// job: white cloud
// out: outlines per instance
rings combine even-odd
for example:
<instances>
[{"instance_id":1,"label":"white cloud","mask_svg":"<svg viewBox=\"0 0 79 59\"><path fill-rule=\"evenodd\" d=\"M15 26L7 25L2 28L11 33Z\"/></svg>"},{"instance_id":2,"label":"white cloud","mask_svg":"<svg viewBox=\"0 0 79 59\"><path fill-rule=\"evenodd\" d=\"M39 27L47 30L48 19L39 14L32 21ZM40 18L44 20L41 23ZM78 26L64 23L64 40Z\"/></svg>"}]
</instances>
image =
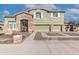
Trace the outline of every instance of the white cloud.
<instances>
[{"instance_id":1,"label":"white cloud","mask_svg":"<svg viewBox=\"0 0 79 59\"><path fill-rule=\"evenodd\" d=\"M76 4L75 7L79 7L79 4Z\"/></svg>"},{"instance_id":2,"label":"white cloud","mask_svg":"<svg viewBox=\"0 0 79 59\"><path fill-rule=\"evenodd\" d=\"M52 4L28 4L30 5L25 5L26 8L30 8L30 9L34 8L43 9L50 9L48 10L56 9L58 7Z\"/></svg>"},{"instance_id":3,"label":"white cloud","mask_svg":"<svg viewBox=\"0 0 79 59\"><path fill-rule=\"evenodd\" d=\"M67 9L65 15L66 18L73 21L77 21L79 18L79 9L75 8L69 8L71 9Z\"/></svg>"},{"instance_id":4,"label":"white cloud","mask_svg":"<svg viewBox=\"0 0 79 59\"><path fill-rule=\"evenodd\" d=\"M74 16L73 19L77 19L79 17Z\"/></svg>"},{"instance_id":5,"label":"white cloud","mask_svg":"<svg viewBox=\"0 0 79 59\"><path fill-rule=\"evenodd\" d=\"M68 9L67 8L66 13L73 14L79 14L79 9L71 8L72 9Z\"/></svg>"},{"instance_id":6,"label":"white cloud","mask_svg":"<svg viewBox=\"0 0 79 59\"><path fill-rule=\"evenodd\" d=\"M4 16L8 16L9 15L9 11L8 10L4 10L3 13Z\"/></svg>"}]
</instances>

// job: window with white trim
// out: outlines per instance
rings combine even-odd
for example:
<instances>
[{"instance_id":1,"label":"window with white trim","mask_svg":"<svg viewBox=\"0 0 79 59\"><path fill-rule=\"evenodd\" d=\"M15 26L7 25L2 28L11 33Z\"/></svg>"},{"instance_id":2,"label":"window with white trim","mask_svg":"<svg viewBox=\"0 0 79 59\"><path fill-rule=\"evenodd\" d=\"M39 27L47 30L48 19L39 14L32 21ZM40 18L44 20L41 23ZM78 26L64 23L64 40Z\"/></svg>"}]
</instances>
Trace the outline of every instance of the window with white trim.
<instances>
[{"instance_id":1,"label":"window with white trim","mask_svg":"<svg viewBox=\"0 0 79 59\"><path fill-rule=\"evenodd\" d=\"M12 29L12 23L9 23L9 29Z\"/></svg>"},{"instance_id":2,"label":"window with white trim","mask_svg":"<svg viewBox=\"0 0 79 59\"><path fill-rule=\"evenodd\" d=\"M16 29L16 22L8 22L9 29Z\"/></svg>"},{"instance_id":3,"label":"window with white trim","mask_svg":"<svg viewBox=\"0 0 79 59\"><path fill-rule=\"evenodd\" d=\"M61 13L58 13L58 17L62 16L61 15Z\"/></svg>"},{"instance_id":4,"label":"window with white trim","mask_svg":"<svg viewBox=\"0 0 79 59\"><path fill-rule=\"evenodd\" d=\"M14 21L14 29L16 29L16 23Z\"/></svg>"},{"instance_id":5,"label":"window with white trim","mask_svg":"<svg viewBox=\"0 0 79 59\"><path fill-rule=\"evenodd\" d=\"M60 13L58 12L52 12L51 15L51 17L60 17Z\"/></svg>"},{"instance_id":6,"label":"window with white trim","mask_svg":"<svg viewBox=\"0 0 79 59\"><path fill-rule=\"evenodd\" d=\"M36 18L41 19L41 12L36 12Z\"/></svg>"},{"instance_id":7,"label":"window with white trim","mask_svg":"<svg viewBox=\"0 0 79 59\"><path fill-rule=\"evenodd\" d=\"M53 17L58 17L58 12L53 12Z\"/></svg>"}]
</instances>

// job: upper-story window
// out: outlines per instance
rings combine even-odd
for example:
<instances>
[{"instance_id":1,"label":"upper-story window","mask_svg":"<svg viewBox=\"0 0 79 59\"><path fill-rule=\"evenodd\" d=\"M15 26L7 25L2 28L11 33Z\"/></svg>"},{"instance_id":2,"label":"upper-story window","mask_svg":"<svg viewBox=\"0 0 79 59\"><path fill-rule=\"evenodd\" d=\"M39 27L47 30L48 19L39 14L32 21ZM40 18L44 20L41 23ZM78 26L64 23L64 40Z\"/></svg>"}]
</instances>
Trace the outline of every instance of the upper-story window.
<instances>
[{"instance_id":1,"label":"upper-story window","mask_svg":"<svg viewBox=\"0 0 79 59\"><path fill-rule=\"evenodd\" d=\"M43 17L43 12L34 12L34 19L42 19Z\"/></svg>"},{"instance_id":2,"label":"upper-story window","mask_svg":"<svg viewBox=\"0 0 79 59\"><path fill-rule=\"evenodd\" d=\"M41 13L39 12L36 13L36 18L41 19Z\"/></svg>"},{"instance_id":3,"label":"upper-story window","mask_svg":"<svg viewBox=\"0 0 79 59\"><path fill-rule=\"evenodd\" d=\"M58 17L58 12L53 12L53 17Z\"/></svg>"},{"instance_id":4,"label":"upper-story window","mask_svg":"<svg viewBox=\"0 0 79 59\"><path fill-rule=\"evenodd\" d=\"M53 12L52 14L51 12L51 17L60 17L60 13L58 12Z\"/></svg>"}]
</instances>

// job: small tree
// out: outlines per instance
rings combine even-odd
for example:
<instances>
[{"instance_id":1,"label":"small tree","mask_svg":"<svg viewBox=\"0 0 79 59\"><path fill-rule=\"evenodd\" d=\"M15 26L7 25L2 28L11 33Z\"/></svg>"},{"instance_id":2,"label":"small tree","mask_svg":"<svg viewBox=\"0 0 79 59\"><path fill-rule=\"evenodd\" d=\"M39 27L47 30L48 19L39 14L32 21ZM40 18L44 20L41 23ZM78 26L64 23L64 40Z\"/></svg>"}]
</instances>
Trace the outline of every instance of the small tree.
<instances>
[{"instance_id":1,"label":"small tree","mask_svg":"<svg viewBox=\"0 0 79 59\"><path fill-rule=\"evenodd\" d=\"M68 24L65 28L67 32L69 28L69 25Z\"/></svg>"}]
</instances>

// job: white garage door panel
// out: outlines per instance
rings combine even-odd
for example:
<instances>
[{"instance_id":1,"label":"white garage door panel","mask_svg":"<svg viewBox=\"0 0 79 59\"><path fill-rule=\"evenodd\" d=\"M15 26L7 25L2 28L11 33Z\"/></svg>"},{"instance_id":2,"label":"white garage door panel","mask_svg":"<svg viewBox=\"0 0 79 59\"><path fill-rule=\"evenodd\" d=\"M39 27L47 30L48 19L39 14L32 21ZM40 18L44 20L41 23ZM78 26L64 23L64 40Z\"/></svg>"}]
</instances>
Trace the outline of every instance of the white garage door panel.
<instances>
[{"instance_id":1,"label":"white garage door panel","mask_svg":"<svg viewBox=\"0 0 79 59\"><path fill-rule=\"evenodd\" d=\"M60 32L61 30L61 26L55 26L53 27L54 31L55 31L58 32L56 31Z\"/></svg>"},{"instance_id":2,"label":"white garage door panel","mask_svg":"<svg viewBox=\"0 0 79 59\"><path fill-rule=\"evenodd\" d=\"M49 30L49 26L34 26L34 31L41 32L48 32Z\"/></svg>"}]
</instances>

